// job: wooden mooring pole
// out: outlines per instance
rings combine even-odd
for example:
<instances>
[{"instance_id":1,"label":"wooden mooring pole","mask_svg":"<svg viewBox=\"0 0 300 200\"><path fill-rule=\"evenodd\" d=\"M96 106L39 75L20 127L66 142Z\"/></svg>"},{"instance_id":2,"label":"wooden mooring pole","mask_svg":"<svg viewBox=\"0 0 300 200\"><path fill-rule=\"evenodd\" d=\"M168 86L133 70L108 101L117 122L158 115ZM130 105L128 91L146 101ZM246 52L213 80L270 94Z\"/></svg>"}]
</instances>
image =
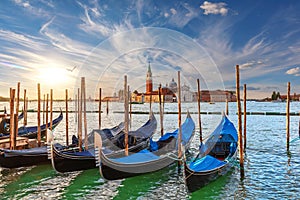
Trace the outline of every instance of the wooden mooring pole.
<instances>
[{"instance_id":1,"label":"wooden mooring pole","mask_svg":"<svg viewBox=\"0 0 300 200\"><path fill-rule=\"evenodd\" d=\"M102 96L102 90L103 89L99 88L99 119L98 126L100 131L101 127L101 111L102 113L101 109L101 105L102 101L101 102Z\"/></svg>"},{"instance_id":2,"label":"wooden mooring pole","mask_svg":"<svg viewBox=\"0 0 300 200\"><path fill-rule=\"evenodd\" d=\"M82 149L82 100L83 102L82 93L82 83L81 81L81 85L80 94L77 96L80 98L78 102L79 102L78 109L78 140L79 150L81 153Z\"/></svg>"},{"instance_id":3,"label":"wooden mooring pole","mask_svg":"<svg viewBox=\"0 0 300 200\"><path fill-rule=\"evenodd\" d=\"M41 116L40 118L41 104L40 106L41 100L40 86L39 82L37 85L38 95L38 103L37 107L38 105L37 117L38 133L37 137L38 143L38 147L42 146L41 145L41 118L40 120Z\"/></svg>"},{"instance_id":4,"label":"wooden mooring pole","mask_svg":"<svg viewBox=\"0 0 300 200\"><path fill-rule=\"evenodd\" d=\"M299 139L300 137L300 119L299 120L298 131ZM299 115L300 117L300 113L299 111Z\"/></svg>"},{"instance_id":5,"label":"wooden mooring pole","mask_svg":"<svg viewBox=\"0 0 300 200\"><path fill-rule=\"evenodd\" d=\"M152 92L150 95L149 109L149 113L151 113L152 109Z\"/></svg>"},{"instance_id":6,"label":"wooden mooring pole","mask_svg":"<svg viewBox=\"0 0 300 200\"><path fill-rule=\"evenodd\" d=\"M18 82L17 85L16 104L16 110L15 121L14 125L15 133L16 137L18 136L18 115L19 109L20 93L20 82ZM16 142L16 138L15 139L15 144Z\"/></svg>"},{"instance_id":7,"label":"wooden mooring pole","mask_svg":"<svg viewBox=\"0 0 300 200\"><path fill-rule=\"evenodd\" d=\"M106 113L108 116L109 112L109 100L107 100L106 103Z\"/></svg>"},{"instance_id":8,"label":"wooden mooring pole","mask_svg":"<svg viewBox=\"0 0 300 200\"><path fill-rule=\"evenodd\" d=\"M79 110L81 109L79 109L80 103L80 88L77 88L77 111L76 109L77 117L77 134L78 142L80 138L79 138L81 133L80 132L81 121L79 120L80 116Z\"/></svg>"},{"instance_id":9,"label":"wooden mooring pole","mask_svg":"<svg viewBox=\"0 0 300 200\"><path fill-rule=\"evenodd\" d=\"M131 129L132 121L132 106L131 99L130 88L128 84L128 89L127 93L128 91L128 96L129 110L129 126Z\"/></svg>"},{"instance_id":10,"label":"wooden mooring pole","mask_svg":"<svg viewBox=\"0 0 300 200\"><path fill-rule=\"evenodd\" d=\"M244 152L246 152L246 143L247 139L246 132L246 128L247 122L246 124L247 118L247 110L246 106L247 98L247 88L246 84L244 84L243 97L243 114L244 118L243 122L244 122L243 126L244 142Z\"/></svg>"},{"instance_id":11,"label":"wooden mooring pole","mask_svg":"<svg viewBox=\"0 0 300 200\"><path fill-rule=\"evenodd\" d=\"M68 120L68 89L66 89L65 92L66 98L65 96L66 100L65 104L66 108L66 116L65 114L66 118L66 144L68 147L69 143L69 136L68 131L69 127Z\"/></svg>"},{"instance_id":12,"label":"wooden mooring pole","mask_svg":"<svg viewBox=\"0 0 300 200\"><path fill-rule=\"evenodd\" d=\"M240 169L240 175L242 180L244 177L244 164L243 149L243 145L242 128L242 123L241 110L240 93L240 85L239 80L240 82L239 73L239 65L236 65L236 89L237 101L238 125L238 135L239 147L239 151Z\"/></svg>"},{"instance_id":13,"label":"wooden mooring pole","mask_svg":"<svg viewBox=\"0 0 300 200\"><path fill-rule=\"evenodd\" d=\"M43 115L43 124L45 124L45 98L46 98L44 93L43 98L43 113L42 111Z\"/></svg>"},{"instance_id":14,"label":"wooden mooring pole","mask_svg":"<svg viewBox=\"0 0 300 200\"><path fill-rule=\"evenodd\" d=\"M13 150L16 148L16 141L15 137L16 138L14 126L14 119L15 121L14 112L14 105L15 93L15 89L10 88L10 149Z\"/></svg>"},{"instance_id":15,"label":"wooden mooring pole","mask_svg":"<svg viewBox=\"0 0 300 200\"><path fill-rule=\"evenodd\" d=\"M180 172L180 167L182 163L181 164L182 152L181 145L182 135L181 118L181 92L180 75L180 71L178 71L178 129L179 127L178 136L178 143L177 141L178 145L178 172Z\"/></svg>"},{"instance_id":16,"label":"wooden mooring pole","mask_svg":"<svg viewBox=\"0 0 300 200\"><path fill-rule=\"evenodd\" d=\"M53 120L53 89L50 89L50 129L52 132Z\"/></svg>"},{"instance_id":17,"label":"wooden mooring pole","mask_svg":"<svg viewBox=\"0 0 300 200\"><path fill-rule=\"evenodd\" d=\"M163 114L162 99L161 97L162 93L162 89L161 84L159 84L158 93L159 97L159 101L160 117L160 126L161 128L160 131L162 137L164 133L163 121L164 113Z\"/></svg>"},{"instance_id":18,"label":"wooden mooring pole","mask_svg":"<svg viewBox=\"0 0 300 200\"><path fill-rule=\"evenodd\" d=\"M87 129L87 117L86 113L87 115L86 102L86 90L85 77L82 77L82 82L83 86L82 90L83 94L83 113L84 117L83 115L84 119L84 136L85 136L84 140L84 144L85 150L88 150L88 144Z\"/></svg>"},{"instance_id":19,"label":"wooden mooring pole","mask_svg":"<svg viewBox=\"0 0 300 200\"><path fill-rule=\"evenodd\" d=\"M48 116L49 112L49 95L47 92L46 99L46 114L45 119L46 117L45 121L46 119L46 128L45 132L46 130L45 134L47 137L47 132L49 127L48 126L49 116L48 118L49 114Z\"/></svg>"},{"instance_id":20,"label":"wooden mooring pole","mask_svg":"<svg viewBox=\"0 0 300 200\"><path fill-rule=\"evenodd\" d=\"M23 108L24 107L23 113L24 111L24 116L23 125L26 126L27 124L27 102L28 102L26 98L27 98L26 95L26 89L24 89L24 98L23 100L24 102Z\"/></svg>"},{"instance_id":21,"label":"wooden mooring pole","mask_svg":"<svg viewBox=\"0 0 300 200\"><path fill-rule=\"evenodd\" d=\"M289 151L290 135L290 82L288 82L287 85L287 94L286 109L286 138L287 148L287 152L289 155Z\"/></svg>"},{"instance_id":22,"label":"wooden mooring pole","mask_svg":"<svg viewBox=\"0 0 300 200\"><path fill-rule=\"evenodd\" d=\"M228 117L229 113L228 102L228 98L226 96L226 110L225 108L226 111L225 112Z\"/></svg>"},{"instance_id":23,"label":"wooden mooring pole","mask_svg":"<svg viewBox=\"0 0 300 200\"><path fill-rule=\"evenodd\" d=\"M128 117L129 119L128 110L128 95L127 88L128 90L127 83L127 77L125 74L124 79L124 107L125 113L124 111L125 117L124 115L125 121L125 142L124 140L125 144L125 156L128 156L128 139L129 125L129 121Z\"/></svg>"},{"instance_id":24,"label":"wooden mooring pole","mask_svg":"<svg viewBox=\"0 0 300 200\"><path fill-rule=\"evenodd\" d=\"M203 142L202 133L201 116L201 111L200 102L201 98L200 85L200 81L201 80L197 79L197 92L198 96L197 94L198 99L197 97L198 107L198 120L199 126L200 142L200 146Z\"/></svg>"},{"instance_id":25,"label":"wooden mooring pole","mask_svg":"<svg viewBox=\"0 0 300 200\"><path fill-rule=\"evenodd\" d=\"M74 105L75 109L75 123L79 122L78 121L78 98L76 93L75 96L75 102L74 100L75 107Z\"/></svg>"}]
</instances>

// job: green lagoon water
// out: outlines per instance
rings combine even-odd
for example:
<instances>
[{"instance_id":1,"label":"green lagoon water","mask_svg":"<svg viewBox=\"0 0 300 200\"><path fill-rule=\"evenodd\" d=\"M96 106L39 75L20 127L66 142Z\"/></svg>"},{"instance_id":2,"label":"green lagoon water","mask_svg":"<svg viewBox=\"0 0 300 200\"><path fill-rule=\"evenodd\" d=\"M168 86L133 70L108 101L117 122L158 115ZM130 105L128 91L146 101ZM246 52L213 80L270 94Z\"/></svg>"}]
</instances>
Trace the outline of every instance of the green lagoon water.
<instances>
[{"instance_id":1,"label":"green lagoon water","mask_svg":"<svg viewBox=\"0 0 300 200\"><path fill-rule=\"evenodd\" d=\"M233 168L231 172L193 193L188 193L184 183L183 173L177 173L177 165L173 165L157 172L116 181L106 181L101 178L98 168L79 172L62 174L55 172L50 164L14 169L6 169L0 168L0 199L117 199L196 199L299 199L300 187L300 140L290 143L290 156L286 151L286 119L284 115L248 115L247 120L247 147L245 157L245 178L241 181L238 167ZM277 103L248 102L248 111L259 112L285 112L285 103ZM201 115L202 120L203 134L208 135L215 127L221 118L219 114ZM103 114L103 127L110 127L122 121L123 114L113 113L112 109L109 115ZM167 131L173 131L177 126L177 115L165 115L164 126ZM203 111L219 112L225 108L224 103L217 103L213 104L203 103L202 107ZM291 116L291 140L299 136L298 131L299 116ZM65 120L55 130L55 141L64 142ZM88 113L88 130L97 127L98 117L96 113ZM236 103L229 103L229 118L237 127ZM142 114L133 116L133 130L145 122L148 116ZM194 156L197 152L199 137L197 132L189 151ZM197 111L197 103L186 103L181 106L183 111L189 110L193 112ZM76 126L74 114L70 113L70 127L69 133L76 133ZM133 105L133 109L137 111L143 111L149 108L148 104ZM298 112L300 108L300 102L291 102L291 112ZM172 111L177 110L177 104L166 104L166 110ZM37 114L29 113L29 118L34 125ZM116 111L122 110L122 104L117 103L113 106ZM193 114L192 116L196 124L196 130L198 132L197 115ZM89 110L95 109L98 105L89 105ZM154 104L153 109L158 111L158 105ZM30 106L34 108L34 102ZM159 115L156 116L159 123ZM61 106L56 104L57 109ZM181 115L184 120L185 115ZM155 137L159 137L159 132Z\"/></svg>"}]
</instances>

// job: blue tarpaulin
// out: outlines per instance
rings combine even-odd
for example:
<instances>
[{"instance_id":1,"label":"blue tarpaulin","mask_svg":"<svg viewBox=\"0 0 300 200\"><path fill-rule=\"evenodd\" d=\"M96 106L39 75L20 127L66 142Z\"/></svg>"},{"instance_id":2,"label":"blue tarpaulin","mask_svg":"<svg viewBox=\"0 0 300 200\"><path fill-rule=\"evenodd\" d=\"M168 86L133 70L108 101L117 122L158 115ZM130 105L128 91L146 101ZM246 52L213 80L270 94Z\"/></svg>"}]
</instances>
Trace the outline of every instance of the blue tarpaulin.
<instances>
[{"instance_id":1,"label":"blue tarpaulin","mask_svg":"<svg viewBox=\"0 0 300 200\"><path fill-rule=\"evenodd\" d=\"M195 161L196 162L191 162L189 168L196 172L198 172L210 170L217 168L226 164L226 162L225 161L221 161L209 155L206 156L200 159Z\"/></svg>"}]
</instances>

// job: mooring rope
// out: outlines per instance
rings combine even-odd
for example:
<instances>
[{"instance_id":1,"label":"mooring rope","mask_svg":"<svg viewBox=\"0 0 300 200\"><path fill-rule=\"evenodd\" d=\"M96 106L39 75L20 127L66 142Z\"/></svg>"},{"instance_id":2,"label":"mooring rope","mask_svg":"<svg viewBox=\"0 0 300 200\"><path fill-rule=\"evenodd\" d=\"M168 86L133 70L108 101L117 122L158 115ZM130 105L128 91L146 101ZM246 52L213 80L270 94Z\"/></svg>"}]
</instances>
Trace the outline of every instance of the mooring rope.
<instances>
[{"instance_id":1,"label":"mooring rope","mask_svg":"<svg viewBox=\"0 0 300 200\"><path fill-rule=\"evenodd\" d=\"M289 144L293 143L299 140L300 140L300 137L297 137L295 138L289 142Z\"/></svg>"}]
</instances>

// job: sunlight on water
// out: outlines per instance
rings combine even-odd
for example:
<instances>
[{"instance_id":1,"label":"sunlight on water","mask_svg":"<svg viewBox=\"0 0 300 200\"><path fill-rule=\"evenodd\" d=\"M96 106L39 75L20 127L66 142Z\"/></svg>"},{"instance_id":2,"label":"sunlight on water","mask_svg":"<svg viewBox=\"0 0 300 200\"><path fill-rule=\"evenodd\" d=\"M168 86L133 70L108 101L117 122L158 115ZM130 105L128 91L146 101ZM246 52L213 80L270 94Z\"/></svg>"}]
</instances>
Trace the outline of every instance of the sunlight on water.
<instances>
[{"instance_id":1,"label":"sunlight on water","mask_svg":"<svg viewBox=\"0 0 300 200\"><path fill-rule=\"evenodd\" d=\"M154 173L117 181L104 181L100 176L98 169L94 169L81 172L62 174L56 173L50 165L45 165L15 169L6 169L0 168L0 199L7 199L158 199L278 199L297 199L300 192L300 149L299 140L290 144L291 156L286 155L286 119L284 115L247 115L247 147L245 157L245 179L241 181L238 166L225 176L220 178L192 194L187 193L182 174L177 174L177 166L174 165ZM109 103L109 115L106 114L106 103L102 108L102 127L112 127L124 120L124 114L119 112L124 110L123 103ZM285 112L285 103L247 102L247 112ZM186 103L182 105L182 112L191 111L196 125L196 134L189 151L193 156L197 153L199 141L199 132L196 103ZM208 115L201 115L203 132L204 137L210 134L222 118L220 114L210 114ZM177 114L165 114L164 119L165 132L173 131L178 127ZM210 104L202 102L201 109L205 112L222 112L225 108L225 103ZM132 114L132 130L138 129L148 118L148 114ZM65 143L65 118L54 131L56 142ZM88 132L98 128L98 113L87 113ZM298 130L299 116L291 116L290 128L291 140L298 137ZM69 135L77 134L76 113L69 113ZM237 128L236 103L229 103L229 118ZM149 104L133 104L131 110L144 112L149 110ZM28 120L30 125L36 125L37 113L28 113ZM165 112L171 112L177 111L177 104L165 104ZM300 112L300 102L291 102L291 112ZM98 104L89 102L88 107L89 111L98 111ZM55 102L54 110L64 109L64 102ZM158 124L157 133L154 138L159 138L159 115L155 114ZM158 104L152 104L153 111L158 113ZM35 102L31 102L29 106L32 110L37 107ZM74 106L71 102L68 110L75 110ZM54 118L60 113L54 113ZM182 114L183 121L186 114Z\"/></svg>"}]
</instances>

